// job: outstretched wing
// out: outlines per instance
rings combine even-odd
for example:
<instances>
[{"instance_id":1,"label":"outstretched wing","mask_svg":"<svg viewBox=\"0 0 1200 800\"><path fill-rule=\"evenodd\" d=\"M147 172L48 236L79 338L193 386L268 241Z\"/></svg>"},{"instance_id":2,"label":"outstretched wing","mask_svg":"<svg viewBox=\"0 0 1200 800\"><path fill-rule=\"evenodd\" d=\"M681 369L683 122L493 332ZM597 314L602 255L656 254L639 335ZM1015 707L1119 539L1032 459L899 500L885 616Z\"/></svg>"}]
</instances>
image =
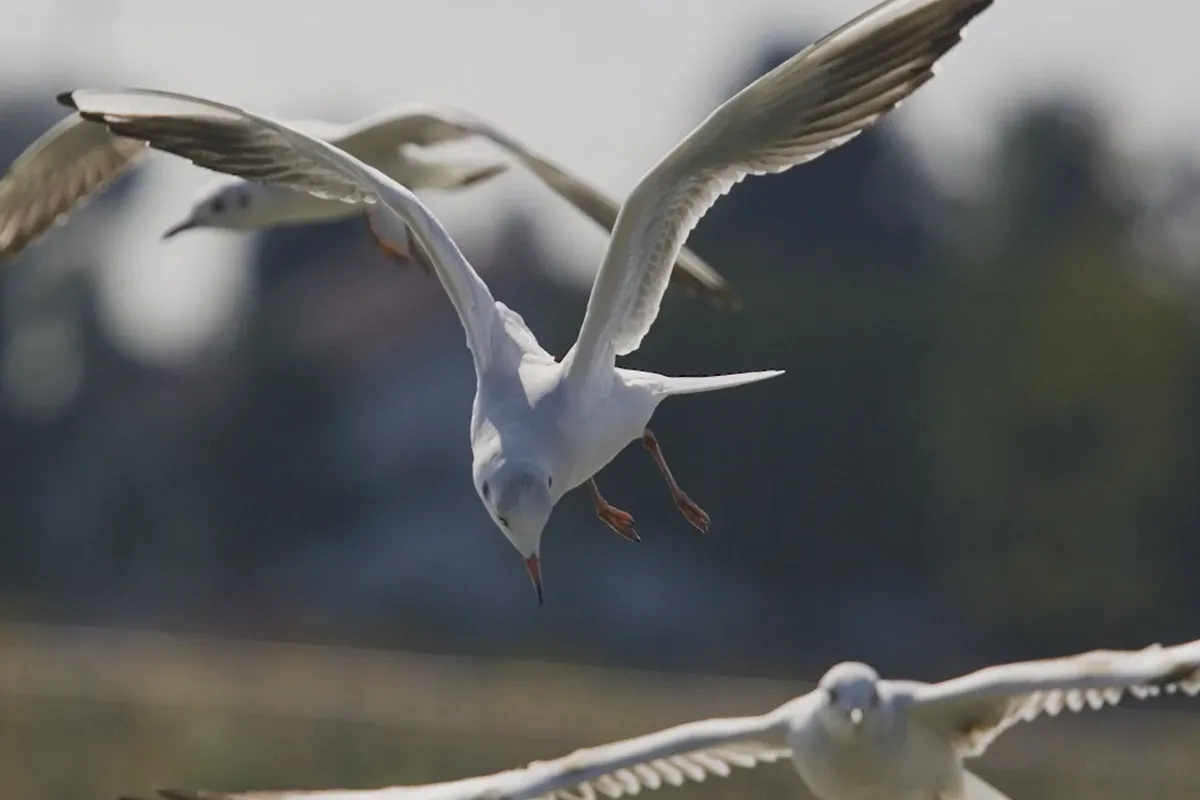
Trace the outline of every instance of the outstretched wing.
<instances>
[{"instance_id":1,"label":"outstretched wing","mask_svg":"<svg viewBox=\"0 0 1200 800\"><path fill-rule=\"evenodd\" d=\"M233 792L218 792L199 790L159 789L154 793L162 800L412 800L415 794L419 794L419 789L402 786L371 790L274 791L252 792L241 793ZM122 796L117 800L150 800L134 796Z\"/></svg>"},{"instance_id":2,"label":"outstretched wing","mask_svg":"<svg viewBox=\"0 0 1200 800\"><path fill-rule=\"evenodd\" d=\"M401 105L342 126L340 133L328 140L334 145L372 163L385 161L394 155L402 145L429 147L467 139L474 135L470 127L473 117L454 108L418 103Z\"/></svg>"},{"instance_id":3,"label":"outstretched wing","mask_svg":"<svg viewBox=\"0 0 1200 800\"><path fill-rule=\"evenodd\" d=\"M20 155L0 182L0 263L14 259L55 224L65 222L69 214L122 175L146 150L141 142L114 136L102 126L84 120L74 113L53 126Z\"/></svg>"},{"instance_id":4,"label":"outstretched wing","mask_svg":"<svg viewBox=\"0 0 1200 800\"><path fill-rule=\"evenodd\" d=\"M469 138L474 134L465 125L470 119L464 112L425 104L406 104L339 127L338 131L321 137L340 149L375 167L412 190L430 189L447 190L464 189L486 181L507 171L510 165L503 162L479 162L421 157L417 150Z\"/></svg>"},{"instance_id":5,"label":"outstretched wing","mask_svg":"<svg viewBox=\"0 0 1200 800\"><path fill-rule=\"evenodd\" d=\"M1042 714L1056 715L1064 709L1072 711L1117 704L1126 693L1138 698L1181 691L1189 695L1200 693L1200 641L1169 647L1154 645L1138 651L1095 651L1070 657L998 665L938 684L916 686L912 694L911 719L952 741L964 757L979 756L998 735L1019 721L1031 721Z\"/></svg>"},{"instance_id":6,"label":"outstretched wing","mask_svg":"<svg viewBox=\"0 0 1200 800\"><path fill-rule=\"evenodd\" d=\"M283 124L228 106L182 94L133 89L110 91L81 90L61 95L58 101L78 110L85 119L102 124L116 134L145 142L153 148L178 155L202 167L243 178L303 191L323 198L368 205L379 204L393 212L415 236L458 312L479 372L486 371L492 356L492 331L502 322L490 292L441 224L413 193L379 171L320 139Z\"/></svg>"},{"instance_id":7,"label":"outstretched wing","mask_svg":"<svg viewBox=\"0 0 1200 800\"><path fill-rule=\"evenodd\" d=\"M695 224L719 197L747 175L781 172L809 161L857 136L934 76L934 64L960 41L965 24L992 4L992 0L887 0L809 47L749 85L717 109L641 179L621 209L604 261L597 275L574 350L572 370L589 371L637 348L657 315L672 263Z\"/></svg>"},{"instance_id":8,"label":"outstretched wing","mask_svg":"<svg viewBox=\"0 0 1200 800\"><path fill-rule=\"evenodd\" d=\"M724 746L698 750L650 760L610 772L588 781L581 782L568 789L562 789L542 795L540 800L598 800L602 798L614 799L637 794L642 790L654 790L664 786L680 787L689 781L702 782L709 777L728 777L735 768L749 768L790 758L791 750L785 747L758 742L734 742Z\"/></svg>"},{"instance_id":9,"label":"outstretched wing","mask_svg":"<svg viewBox=\"0 0 1200 800\"><path fill-rule=\"evenodd\" d=\"M621 205L588 182L535 152L500 129L482 120L476 119L469 123L473 133L490 141L514 157L549 188L610 233L614 230ZM670 280L682 286L701 293L716 305L737 306L737 300L727 282L714 268L688 248L682 247L675 258L669 274Z\"/></svg>"},{"instance_id":10,"label":"outstretched wing","mask_svg":"<svg viewBox=\"0 0 1200 800\"><path fill-rule=\"evenodd\" d=\"M791 754L783 741L787 725L794 716L811 710L813 696L805 694L762 716L711 719L685 724L609 744L579 750L558 759L534 762L525 767L451 782L373 790L353 790L229 793L175 790L159 790L162 800L597 800L601 797L615 799L668 785L679 786L689 781L701 782L709 776L727 777L735 767L747 768L788 758ZM132 796L121 800L140 800Z\"/></svg>"},{"instance_id":11,"label":"outstretched wing","mask_svg":"<svg viewBox=\"0 0 1200 800\"><path fill-rule=\"evenodd\" d=\"M222 792L195 790L161 789L156 793L161 800L499 800L598 800L602 797L615 799L666 786L680 786L689 781L702 782L709 776L726 777L735 767L747 768L788 758L791 752L785 748L751 741L738 742L680 753L661 751L622 760L618 756L596 753L614 745L580 751L557 761L532 763L528 768L450 783L358 790ZM134 796L125 796L117 800L148 800ZM560 767L565 759L578 759Z\"/></svg>"},{"instance_id":12,"label":"outstretched wing","mask_svg":"<svg viewBox=\"0 0 1200 800\"><path fill-rule=\"evenodd\" d=\"M807 702L802 698L762 716L712 719L684 724L654 733L596 747L582 749L561 758L545 762L534 762L504 783L503 795L510 800L597 800L602 797L615 799L668 785L679 786L688 781L701 782L709 776L727 777L734 767L748 768L788 758L790 753L783 740L786 723L797 702ZM482 796L468 800L486 800Z\"/></svg>"},{"instance_id":13,"label":"outstretched wing","mask_svg":"<svg viewBox=\"0 0 1200 800\"><path fill-rule=\"evenodd\" d=\"M586 181L548 160L491 123L460 109L425 104L401 106L344 127L336 135L322 137L362 160L380 167L393 160L401 145L428 146L475 137L487 140L511 155L553 191L610 233L617 220L619 204ZM692 251L682 248L674 262L671 279L686 287L701 292L718 304L734 304L735 300L724 278Z\"/></svg>"}]
</instances>

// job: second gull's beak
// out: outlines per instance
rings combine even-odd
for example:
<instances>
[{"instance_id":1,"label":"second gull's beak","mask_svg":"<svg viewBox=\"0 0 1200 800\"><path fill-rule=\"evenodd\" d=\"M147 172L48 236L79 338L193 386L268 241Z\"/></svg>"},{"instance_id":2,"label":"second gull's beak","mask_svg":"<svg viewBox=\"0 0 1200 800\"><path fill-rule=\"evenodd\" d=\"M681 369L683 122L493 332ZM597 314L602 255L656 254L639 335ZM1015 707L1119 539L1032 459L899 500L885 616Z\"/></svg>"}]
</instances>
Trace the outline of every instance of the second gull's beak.
<instances>
[{"instance_id":1,"label":"second gull's beak","mask_svg":"<svg viewBox=\"0 0 1200 800\"><path fill-rule=\"evenodd\" d=\"M862 709L858 708L854 708L850 710L849 715L852 724L856 727L860 725L863 719L864 714Z\"/></svg>"},{"instance_id":2,"label":"second gull's beak","mask_svg":"<svg viewBox=\"0 0 1200 800\"><path fill-rule=\"evenodd\" d=\"M180 233L195 227L195 223L190 220L186 220L169 228L162 234L161 239L166 240Z\"/></svg>"},{"instance_id":3,"label":"second gull's beak","mask_svg":"<svg viewBox=\"0 0 1200 800\"><path fill-rule=\"evenodd\" d=\"M526 559L526 567L537 593L539 606L543 604L543 592L540 565L538 555L535 554Z\"/></svg>"}]
</instances>

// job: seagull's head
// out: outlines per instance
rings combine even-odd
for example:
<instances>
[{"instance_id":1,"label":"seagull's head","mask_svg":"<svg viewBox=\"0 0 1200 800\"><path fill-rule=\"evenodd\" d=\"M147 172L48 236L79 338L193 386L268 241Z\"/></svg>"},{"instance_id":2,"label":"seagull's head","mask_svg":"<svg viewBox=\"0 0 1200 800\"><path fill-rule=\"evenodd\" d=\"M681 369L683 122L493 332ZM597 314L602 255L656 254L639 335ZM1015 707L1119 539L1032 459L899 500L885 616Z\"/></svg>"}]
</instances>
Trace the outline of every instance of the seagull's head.
<instances>
[{"instance_id":1,"label":"seagull's head","mask_svg":"<svg viewBox=\"0 0 1200 800\"><path fill-rule=\"evenodd\" d=\"M880 706L879 675L872 667L859 662L843 662L830 669L820 681L818 691L824 694L824 705L821 717L834 733L849 736L857 736L865 729L869 729L878 719Z\"/></svg>"},{"instance_id":2,"label":"seagull's head","mask_svg":"<svg viewBox=\"0 0 1200 800\"><path fill-rule=\"evenodd\" d=\"M476 488L484 504L495 522L522 557L537 592L539 605L543 598L540 562L540 546L543 530L554 506L553 477L550 470L534 463L500 460L479 469L476 476Z\"/></svg>"},{"instance_id":3,"label":"seagull's head","mask_svg":"<svg viewBox=\"0 0 1200 800\"><path fill-rule=\"evenodd\" d=\"M199 228L210 228L236 230L250 230L258 227L254 218L254 200L258 185L246 181L237 180L219 182L199 194L187 216L163 232L162 238L166 239L188 230Z\"/></svg>"}]
</instances>

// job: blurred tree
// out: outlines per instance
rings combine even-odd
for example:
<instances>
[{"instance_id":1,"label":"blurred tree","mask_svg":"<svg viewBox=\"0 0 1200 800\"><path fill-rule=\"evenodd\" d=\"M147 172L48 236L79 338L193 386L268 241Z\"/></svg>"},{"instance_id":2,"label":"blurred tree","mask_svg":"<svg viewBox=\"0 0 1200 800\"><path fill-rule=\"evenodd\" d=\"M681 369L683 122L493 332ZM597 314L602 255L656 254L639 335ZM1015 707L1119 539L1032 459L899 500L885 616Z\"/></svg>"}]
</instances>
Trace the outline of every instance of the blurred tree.
<instances>
[{"instance_id":1,"label":"blurred tree","mask_svg":"<svg viewBox=\"0 0 1200 800\"><path fill-rule=\"evenodd\" d=\"M83 588L68 578L93 584L83 573L92 562L87 558L104 539L101 526L50 535L44 527L73 489L96 488L94 479L70 480L60 458L95 417L94 400L103 396L106 387L136 373L134 366L105 347L92 312L94 301L90 271L95 267L78 248L65 248L62 232L51 230L44 240L31 246L17 262L0 271L0 499L0 528L7 532L0 540L0 580L7 588L6 604L28 614L53 598L70 595ZM5 169L63 115L51 100L53 92L33 92L0 100L0 164ZM115 182L88 207L79 211L80 225L126 203L138 174L134 171ZM63 522L70 513L57 516Z\"/></svg>"},{"instance_id":2,"label":"blurred tree","mask_svg":"<svg viewBox=\"0 0 1200 800\"><path fill-rule=\"evenodd\" d=\"M996 159L997 168L979 210L992 234L949 286L943 304L940 365L932 380L927 427L934 471L933 506L937 520L932 575L947 597L956 597L1002 632L1040 650L1096 643L1105 633L1115 647L1127 635L1142 641L1147 618L1157 619L1157 632L1178 632L1195 611L1187 594L1191 568L1178 558L1180 540L1170 523L1194 498L1194 426L1197 353L1194 320L1183 296L1146 292L1131 252L1133 205L1114 180L1118 162L1093 114L1069 104L1047 104L1025 111L1008 130Z\"/></svg>"}]
</instances>

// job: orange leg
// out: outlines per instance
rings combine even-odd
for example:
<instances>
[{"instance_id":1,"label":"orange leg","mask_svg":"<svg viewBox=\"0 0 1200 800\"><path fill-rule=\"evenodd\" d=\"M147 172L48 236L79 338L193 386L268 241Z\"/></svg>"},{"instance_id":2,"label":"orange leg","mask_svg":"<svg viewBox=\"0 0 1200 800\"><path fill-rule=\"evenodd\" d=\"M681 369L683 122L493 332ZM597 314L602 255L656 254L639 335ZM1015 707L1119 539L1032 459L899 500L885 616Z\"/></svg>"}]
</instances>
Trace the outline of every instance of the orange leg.
<instances>
[{"instance_id":1,"label":"orange leg","mask_svg":"<svg viewBox=\"0 0 1200 800\"><path fill-rule=\"evenodd\" d=\"M372 221L372 213L365 213L368 230L377 247L390 261L406 264L417 264L428 275L432 275L432 267L427 254L419 244L410 238L410 241L402 244L394 242L388 239L376 229Z\"/></svg>"},{"instance_id":2,"label":"orange leg","mask_svg":"<svg viewBox=\"0 0 1200 800\"><path fill-rule=\"evenodd\" d=\"M626 539L635 542L640 542L640 538L633 527L633 518L630 514L611 505L601 495L594 478L589 480L589 489L596 509L597 517L611 528L616 533Z\"/></svg>"},{"instance_id":3,"label":"orange leg","mask_svg":"<svg viewBox=\"0 0 1200 800\"><path fill-rule=\"evenodd\" d=\"M646 429L643 434L642 443L652 456L668 486L675 504L692 525L702 533L706 533L710 525L710 517L682 491L675 480L667 464L657 439L650 430Z\"/></svg>"}]
</instances>

